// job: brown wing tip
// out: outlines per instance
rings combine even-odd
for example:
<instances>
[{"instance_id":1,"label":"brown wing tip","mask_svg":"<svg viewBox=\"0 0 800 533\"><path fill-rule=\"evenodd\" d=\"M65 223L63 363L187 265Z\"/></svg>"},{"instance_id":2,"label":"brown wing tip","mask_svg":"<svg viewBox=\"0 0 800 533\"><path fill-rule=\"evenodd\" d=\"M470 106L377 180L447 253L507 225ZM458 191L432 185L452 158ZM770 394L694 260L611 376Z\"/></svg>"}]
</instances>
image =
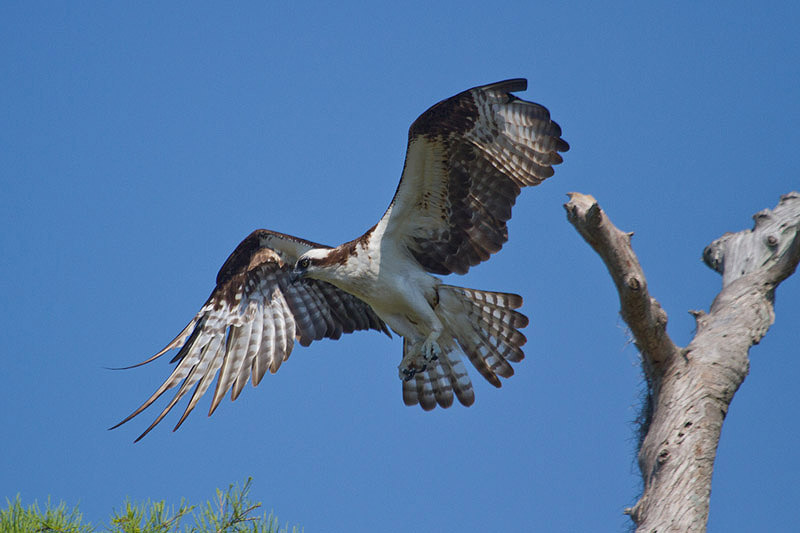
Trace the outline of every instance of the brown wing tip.
<instances>
[{"instance_id":1,"label":"brown wing tip","mask_svg":"<svg viewBox=\"0 0 800 533\"><path fill-rule=\"evenodd\" d=\"M475 403L475 397L474 392L471 388L468 392L460 392L462 393L457 392L456 394L459 401L464 407L469 407Z\"/></svg>"},{"instance_id":2,"label":"brown wing tip","mask_svg":"<svg viewBox=\"0 0 800 533\"><path fill-rule=\"evenodd\" d=\"M487 90L495 90L507 92L527 91L527 78L510 78L512 79L503 80L477 88Z\"/></svg>"},{"instance_id":3,"label":"brown wing tip","mask_svg":"<svg viewBox=\"0 0 800 533\"><path fill-rule=\"evenodd\" d=\"M435 408L437 404L435 400L433 402L429 403L420 401L419 404L422 409L427 412L431 411Z\"/></svg>"},{"instance_id":4,"label":"brown wing tip","mask_svg":"<svg viewBox=\"0 0 800 533\"><path fill-rule=\"evenodd\" d=\"M165 349L153 356L139 363L123 367L103 367L107 370L111 370L115 371L122 370L127 370L139 367L151 362L158 358L171 349L172 348L165 348Z\"/></svg>"},{"instance_id":5,"label":"brown wing tip","mask_svg":"<svg viewBox=\"0 0 800 533\"><path fill-rule=\"evenodd\" d=\"M454 402L454 397L452 394L436 397L437 404L442 408L446 409L452 406Z\"/></svg>"}]
</instances>

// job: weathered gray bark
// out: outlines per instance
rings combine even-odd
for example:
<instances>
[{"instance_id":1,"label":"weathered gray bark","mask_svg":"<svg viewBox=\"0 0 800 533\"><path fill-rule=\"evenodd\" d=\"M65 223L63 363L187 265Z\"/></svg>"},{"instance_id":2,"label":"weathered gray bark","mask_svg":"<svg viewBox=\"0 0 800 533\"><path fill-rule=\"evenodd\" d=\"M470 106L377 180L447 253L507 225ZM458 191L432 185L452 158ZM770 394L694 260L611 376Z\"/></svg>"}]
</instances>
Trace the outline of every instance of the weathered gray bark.
<instances>
[{"instance_id":1,"label":"weathered gray bark","mask_svg":"<svg viewBox=\"0 0 800 533\"><path fill-rule=\"evenodd\" d=\"M638 458L644 486L643 494L635 506L625 510L635 523L638 531L652 533L705 531L708 517L712 472L722 424L732 398L749 371L749 347L760 341L774 320L773 300L776 287L794 272L800 258L800 193L784 195L775 209L756 213L754 229L724 235L705 248L703 259L708 266L722 274L722 289L711 305L710 312L692 311L697 321L697 334L686 348L677 347L666 333L667 315L656 300L649 295L644 274L630 244L631 234L616 229L592 196L572 192L566 207L568 219L605 262L619 293L622 317L629 326L641 356L649 397Z\"/></svg>"}]
</instances>

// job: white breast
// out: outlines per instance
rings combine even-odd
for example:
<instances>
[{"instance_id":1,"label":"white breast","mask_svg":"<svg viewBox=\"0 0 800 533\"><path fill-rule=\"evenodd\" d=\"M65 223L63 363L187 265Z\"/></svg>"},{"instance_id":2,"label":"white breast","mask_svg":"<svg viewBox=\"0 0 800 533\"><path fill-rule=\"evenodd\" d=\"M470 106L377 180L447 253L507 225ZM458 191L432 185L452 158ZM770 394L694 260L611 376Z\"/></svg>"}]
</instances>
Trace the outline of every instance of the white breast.
<instances>
[{"instance_id":1,"label":"white breast","mask_svg":"<svg viewBox=\"0 0 800 533\"><path fill-rule=\"evenodd\" d=\"M335 278L330 281L340 288L360 298L370 304L378 315L396 332L413 340L430 332L432 320L438 322L432 307L436 299L436 288L441 281L425 272L410 254L387 242L383 242L374 232L366 247L357 246L346 262L338 267Z\"/></svg>"}]
</instances>

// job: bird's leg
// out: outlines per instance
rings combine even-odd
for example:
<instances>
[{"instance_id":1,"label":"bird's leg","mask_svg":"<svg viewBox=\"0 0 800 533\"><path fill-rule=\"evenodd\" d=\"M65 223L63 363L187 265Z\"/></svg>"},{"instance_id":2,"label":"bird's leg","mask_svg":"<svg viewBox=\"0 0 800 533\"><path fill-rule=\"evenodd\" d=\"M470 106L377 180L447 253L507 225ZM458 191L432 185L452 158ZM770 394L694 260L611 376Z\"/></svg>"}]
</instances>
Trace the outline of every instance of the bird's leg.
<instances>
[{"instance_id":1,"label":"bird's leg","mask_svg":"<svg viewBox=\"0 0 800 533\"><path fill-rule=\"evenodd\" d=\"M439 335L439 331L433 331L425 340L422 344L420 351L420 354L426 363L429 363L437 360L442 353L442 351L437 341Z\"/></svg>"},{"instance_id":2,"label":"bird's leg","mask_svg":"<svg viewBox=\"0 0 800 533\"><path fill-rule=\"evenodd\" d=\"M399 377L405 381L410 381L417 373L426 371L429 364L437 360L442 353L441 349L437 342L440 332L434 331L423 341L415 345L404 357L399 366Z\"/></svg>"},{"instance_id":3,"label":"bird's leg","mask_svg":"<svg viewBox=\"0 0 800 533\"><path fill-rule=\"evenodd\" d=\"M425 367L421 366L418 360L419 358L419 351L416 344L403 358L399 366L398 367L400 380L409 381L414 378L417 372L421 372L425 370Z\"/></svg>"}]
</instances>

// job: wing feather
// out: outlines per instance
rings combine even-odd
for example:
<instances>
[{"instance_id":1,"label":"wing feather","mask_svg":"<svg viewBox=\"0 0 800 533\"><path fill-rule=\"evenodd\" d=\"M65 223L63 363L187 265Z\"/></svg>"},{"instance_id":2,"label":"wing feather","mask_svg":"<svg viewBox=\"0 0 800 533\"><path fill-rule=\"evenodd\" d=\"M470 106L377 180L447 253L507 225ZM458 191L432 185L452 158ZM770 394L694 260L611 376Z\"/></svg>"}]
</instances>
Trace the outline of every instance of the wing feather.
<instances>
[{"instance_id":1,"label":"wing feather","mask_svg":"<svg viewBox=\"0 0 800 533\"><path fill-rule=\"evenodd\" d=\"M232 326L231 331L228 337L225 355L225 359L221 368L214 394L208 415L213 414L223 397L231 387L239 372L246 358L251 333L254 321L249 321L240 326Z\"/></svg>"},{"instance_id":2,"label":"wing feather","mask_svg":"<svg viewBox=\"0 0 800 533\"><path fill-rule=\"evenodd\" d=\"M275 299L276 304L273 310L273 321L275 326L274 349L273 355L269 363L269 372L275 374L283 362L288 358L290 351L288 343L286 317L285 308L286 310L286 304L282 294L278 293Z\"/></svg>"},{"instance_id":3,"label":"wing feather","mask_svg":"<svg viewBox=\"0 0 800 533\"><path fill-rule=\"evenodd\" d=\"M173 430L177 430L181 425L211 384L214 376L220 367L223 361L225 352L221 339L217 337L210 344L209 353L214 355L204 357L204 361L210 358L212 360L206 369L203 365L199 365L198 371L202 376L197 385L183 414Z\"/></svg>"},{"instance_id":4,"label":"wing feather","mask_svg":"<svg viewBox=\"0 0 800 533\"><path fill-rule=\"evenodd\" d=\"M266 372L272 359L275 354L275 341L274 343L275 327L274 320L271 314L271 302L263 311L263 325L261 333L262 338L261 343L261 348L252 360L252 370L251 368L252 383L254 387L258 385Z\"/></svg>"},{"instance_id":5,"label":"wing feather","mask_svg":"<svg viewBox=\"0 0 800 533\"><path fill-rule=\"evenodd\" d=\"M234 382L231 389L231 401L236 400L241 393L247 383L249 378L253 360L257 357L260 352L263 339L263 322L264 316L260 313L256 313L253 319L251 332L248 346L243 364L239 368Z\"/></svg>"},{"instance_id":6,"label":"wing feather","mask_svg":"<svg viewBox=\"0 0 800 533\"><path fill-rule=\"evenodd\" d=\"M470 267L484 261L501 249L508 238L507 222L511 217L511 210L522 187L537 185L554 174L552 166L563 162L560 153L570 148L561 137L561 127L550 119L549 111L544 106L517 98L510 92L527 89L526 79L514 79L474 88L442 101L427 110L410 127L406 162L398 189L382 221L385 227L384 237L404 246L427 271L435 274L466 273Z\"/></svg>"},{"instance_id":7,"label":"wing feather","mask_svg":"<svg viewBox=\"0 0 800 533\"><path fill-rule=\"evenodd\" d=\"M343 334L358 330L373 329L388 333L388 328L369 305L357 298L325 282L307 279L294 283L290 281L291 269L299 256L309 249L325 246L268 230L257 230L247 237L224 263L217 277L217 285L202 308L189 324L162 350L142 363L150 362L173 349L179 349L172 361L176 366L161 386L139 407L115 427L127 422L152 404L168 390L179 387L174 396L138 440L156 426L194 385L194 391L175 429L181 425L210 387L215 377L217 381L208 415L213 413L226 393L231 390L231 399L236 400L249 379L256 386L268 369L273 374L290 355L296 338L303 346L324 338L338 338Z\"/></svg>"}]
</instances>

